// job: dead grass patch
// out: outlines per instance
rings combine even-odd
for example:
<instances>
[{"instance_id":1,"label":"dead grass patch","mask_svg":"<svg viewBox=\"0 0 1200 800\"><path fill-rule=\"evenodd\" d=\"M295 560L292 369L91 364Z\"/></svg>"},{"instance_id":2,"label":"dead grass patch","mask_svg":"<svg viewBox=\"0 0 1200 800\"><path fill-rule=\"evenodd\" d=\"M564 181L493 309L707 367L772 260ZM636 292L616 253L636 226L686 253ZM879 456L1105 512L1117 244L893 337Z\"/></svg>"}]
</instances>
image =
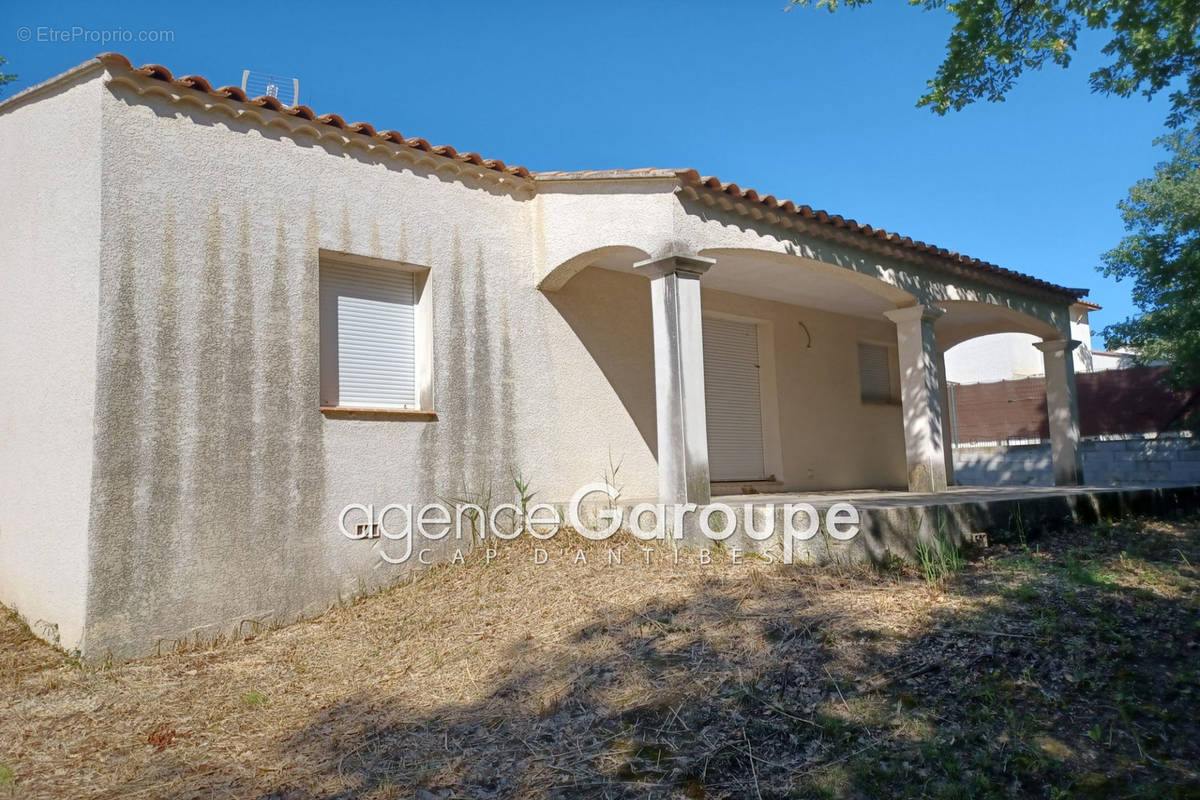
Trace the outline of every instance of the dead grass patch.
<instances>
[{"instance_id":1,"label":"dead grass patch","mask_svg":"<svg viewBox=\"0 0 1200 800\"><path fill-rule=\"evenodd\" d=\"M172 798L551 797L1001 796L1007 793L1183 796L1200 790L1196 649L1200 524L1112 525L1063 535L1035 550L995 550L935 587L912 569L824 571L718 558L708 565L653 547L648 564L640 543L628 542L622 564L609 563L606 545L586 545L587 564L575 563L573 547L535 566L528 541L509 543L489 565L478 550L465 565L436 567L412 582L250 641L177 653L108 668L81 665L37 641L10 615L1 616L0 769L9 769L6 790L22 797Z\"/></svg>"}]
</instances>

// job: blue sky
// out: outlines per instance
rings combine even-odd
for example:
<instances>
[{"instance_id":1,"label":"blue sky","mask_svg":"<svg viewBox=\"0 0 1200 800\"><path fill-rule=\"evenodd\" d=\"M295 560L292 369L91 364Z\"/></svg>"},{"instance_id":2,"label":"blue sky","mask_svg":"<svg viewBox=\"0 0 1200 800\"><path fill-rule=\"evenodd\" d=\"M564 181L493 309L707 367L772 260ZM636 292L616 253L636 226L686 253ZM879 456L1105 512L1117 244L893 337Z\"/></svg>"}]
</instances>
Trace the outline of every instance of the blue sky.
<instances>
[{"instance_id":1,"label":"blue sky","mask_svg":"<svg viewBox=\"0 0 1200 800\"><path fill-rule=\"evenodd\" d=\"M1162 156L1150 142L1162 132L1168 103L1091 95L1085 80L1105 39L1089 37L1071 69L1030 74L1004 104L980 104L943 118L914 105L941 58L951 19L890 1L860 10L782 12L786 1L692 2L373 3L6 3L0 11L0 53L20 79L4 88L5 95L55 74L103 50L118 50L136 63L160 62L177 74L200 73L217 84L237 84L245 68L299 77L302 101L314 108L538 169L683 166L1066 284L1087 287L1104 310L1092 316L1094 330L1133 313L1128 286L1104 279L1093 268L1123 233L1116 203ZM38 29L172 30L173 42L99 44L87 41L38 42ZM20 41L23 26L33 32L31 42Z\"/></svg>"}]
</instances>

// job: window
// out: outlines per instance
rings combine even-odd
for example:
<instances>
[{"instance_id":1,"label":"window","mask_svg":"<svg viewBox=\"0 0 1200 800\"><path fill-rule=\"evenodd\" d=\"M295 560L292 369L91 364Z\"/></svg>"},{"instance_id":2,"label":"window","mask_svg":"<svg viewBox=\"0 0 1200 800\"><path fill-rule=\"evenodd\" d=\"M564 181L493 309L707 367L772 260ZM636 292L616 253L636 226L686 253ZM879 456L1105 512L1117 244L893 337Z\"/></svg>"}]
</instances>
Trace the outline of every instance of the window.
<instances>
[{"instance_id":1,"label":"window","mask_svg":"<svg viewBox=\"0 0 1200 800\"><path fill-rule=\"evenodd\" d=\"M321 405L323 409L415 411L428 408L427 369L421 369L425 355L421 290L425 282L425 274L398 264L350 257L336 258L323 256L320 263Z\"/></svg>"},{"instance_id":2,"label":"window","mask_svg":"<svg viewBox=\"0 0 1200 800\"><path fill-rule=\"evenodd\" d=\"M864 403L895 403L891 371L891 353L889 348L884 346L864 343L859 343L858 352L861 393L861 398Z\"/></svg>"}]
</instances>

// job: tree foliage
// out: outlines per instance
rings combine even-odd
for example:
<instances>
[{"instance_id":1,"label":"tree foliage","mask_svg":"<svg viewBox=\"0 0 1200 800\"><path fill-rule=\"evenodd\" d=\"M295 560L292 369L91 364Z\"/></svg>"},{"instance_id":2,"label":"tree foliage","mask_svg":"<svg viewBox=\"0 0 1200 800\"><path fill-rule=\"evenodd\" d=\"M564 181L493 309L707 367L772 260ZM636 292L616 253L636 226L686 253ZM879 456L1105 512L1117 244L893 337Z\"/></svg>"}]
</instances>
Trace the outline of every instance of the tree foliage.
<instances>
[{"instance_id":1,"label":"tree foliage","mask_svg":"<svg viewBox=\"0 0 1200 800\"><path fill-rule=\"evenodd\" d=\"M1175 128L1200 115L1200 2L1194 0L909 0L910 4L928 10L946 10L956 17L944 60L918 104L943 115L978 100L1002 101L1025 70L1036 70L1048 63L1068 67L1083 29L1110 31L1112 38L1102 51L1111 61L1091 74L1089 81L1093 91L1127 97L1139 92L1149 98L1172 85L1169 125ZM792 5L836 10L839 6L854 7L868 5L872 0L791 0Z\"/></svg>"},{"instance_id":2,"label":"tree foliage","mask_svg":"<svg viewBox=\"0 0 1200 800\"><path fill-rule=\"evenodd\" d=\"M1156 141L1170 153L1170 159L1157 165L1153 177L1138 182L1119 205L1128 233L1115 248L1104 254L1102 271L1109 277L1134 280L1132 298L1143 314L1104 329L1107 347L1131 346L1143 361L1165 361L1173 365L1173 377L1178 385L1200 386L1200 130L1174 132Z\"/></svg>"},{"instance_id":3,"label":"tree foliage","mask_svg":"<svg viewBox=\"0 0 1200 800\"><path fill-rule=\"evenodd\" d=\"M16 79L18 76L14 74L6 74L0 70L0 87L3 87L3 85ZM6 59L2 56L0 56L0 68L6 63Z\"/></svg>"},{"instance_id":4,"label":"tree foliage","mask_svg":"<svg viewBox=\"0 0 1200 800\"><path fill-rule=\"evenodd\" d=\"M918 103L942 115L979 100L1002 101L1023 73L1048 64L1068 67L1083 30L1107 30L1112 38L1102 49L1110 63L1094 71L1089 79L1093 91L1125 97L1140 93L1148 98L1169 89L1172 109L1166 123L1175 131L1155 142L1167 150L1170 158L1157 166L1153 177L1139 182L1119 205L1128 235L1103 257L1102 271L1106 276L1134 281L1133 300L1143 314L1104 329L1107 347L1130 346L1142 361L1165 361L1171 364L1176 385L1200 386L1200 0L909 0L909 4L928 10L944 9L956 18L943 62ZM836 9L868 5L872 0L790 0L794 6Z\"/></svg>"}]
</instances>

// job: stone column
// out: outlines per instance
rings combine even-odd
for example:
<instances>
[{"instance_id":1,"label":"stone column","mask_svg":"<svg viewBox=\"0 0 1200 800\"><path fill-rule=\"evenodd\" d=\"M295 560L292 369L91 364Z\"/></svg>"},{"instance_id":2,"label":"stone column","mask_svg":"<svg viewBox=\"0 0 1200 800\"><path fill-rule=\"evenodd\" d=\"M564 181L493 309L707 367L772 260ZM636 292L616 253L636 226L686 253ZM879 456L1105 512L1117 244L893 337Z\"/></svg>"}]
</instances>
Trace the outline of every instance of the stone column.
<instances>
[{"instance_id":1,"label":"stone column","mask_svg":"<svg viewBox=\"0 0 1200 800\"><path fill-rule=\"evenodd\" d=\"M1079 340L1045 340L1033 345L1043 353L1046 385L1047 408L1055 485L1080 485L1083 481L1083 472L1079 444L1079 412L1072 351L1081 344Z\"/></svg>"},{"instance_id":2,"label":"stone column","mask_svg":"<svg viewBox=\"0 0 1200 800\"><path fill-rule=\"evenodd\" d=\"M945 311L935 307L919 305L884 312L897 325L897 334L902 406L909 491L930 493L946 490L948 483L947 456L943 424L942 380L939 368L939 355L934 338L934 323Z\"/></svg>"},{"instance_id":3,"label":"stone column","mask_svg":"<svg viewBox=\"0 0 1200 800\"><path fill-rule=\"evenodd\" d=\"M949 389L949 382L947 376L945 362L945 352L939 349L937 353L937 364L940 392L939 399L941 407L941 425L945 466L946 482L948 486L955 485L953 457L954 433L954 426Z\"/></svg>"},{"instance_id":4,"label":"stone column","mask_svg":"<svg viewBox=\"0 0 1200 800\"><path fill-rule=\"evenodd\" d=\"M653 329L657 423L657 450L659 473L659 501L665 504L708 503L712 497L708 462L700 284L700 276L714 264L715 260L691 255L670 255L634 264L635 271L650 277Z\"/></svg>"}]
</instances>

